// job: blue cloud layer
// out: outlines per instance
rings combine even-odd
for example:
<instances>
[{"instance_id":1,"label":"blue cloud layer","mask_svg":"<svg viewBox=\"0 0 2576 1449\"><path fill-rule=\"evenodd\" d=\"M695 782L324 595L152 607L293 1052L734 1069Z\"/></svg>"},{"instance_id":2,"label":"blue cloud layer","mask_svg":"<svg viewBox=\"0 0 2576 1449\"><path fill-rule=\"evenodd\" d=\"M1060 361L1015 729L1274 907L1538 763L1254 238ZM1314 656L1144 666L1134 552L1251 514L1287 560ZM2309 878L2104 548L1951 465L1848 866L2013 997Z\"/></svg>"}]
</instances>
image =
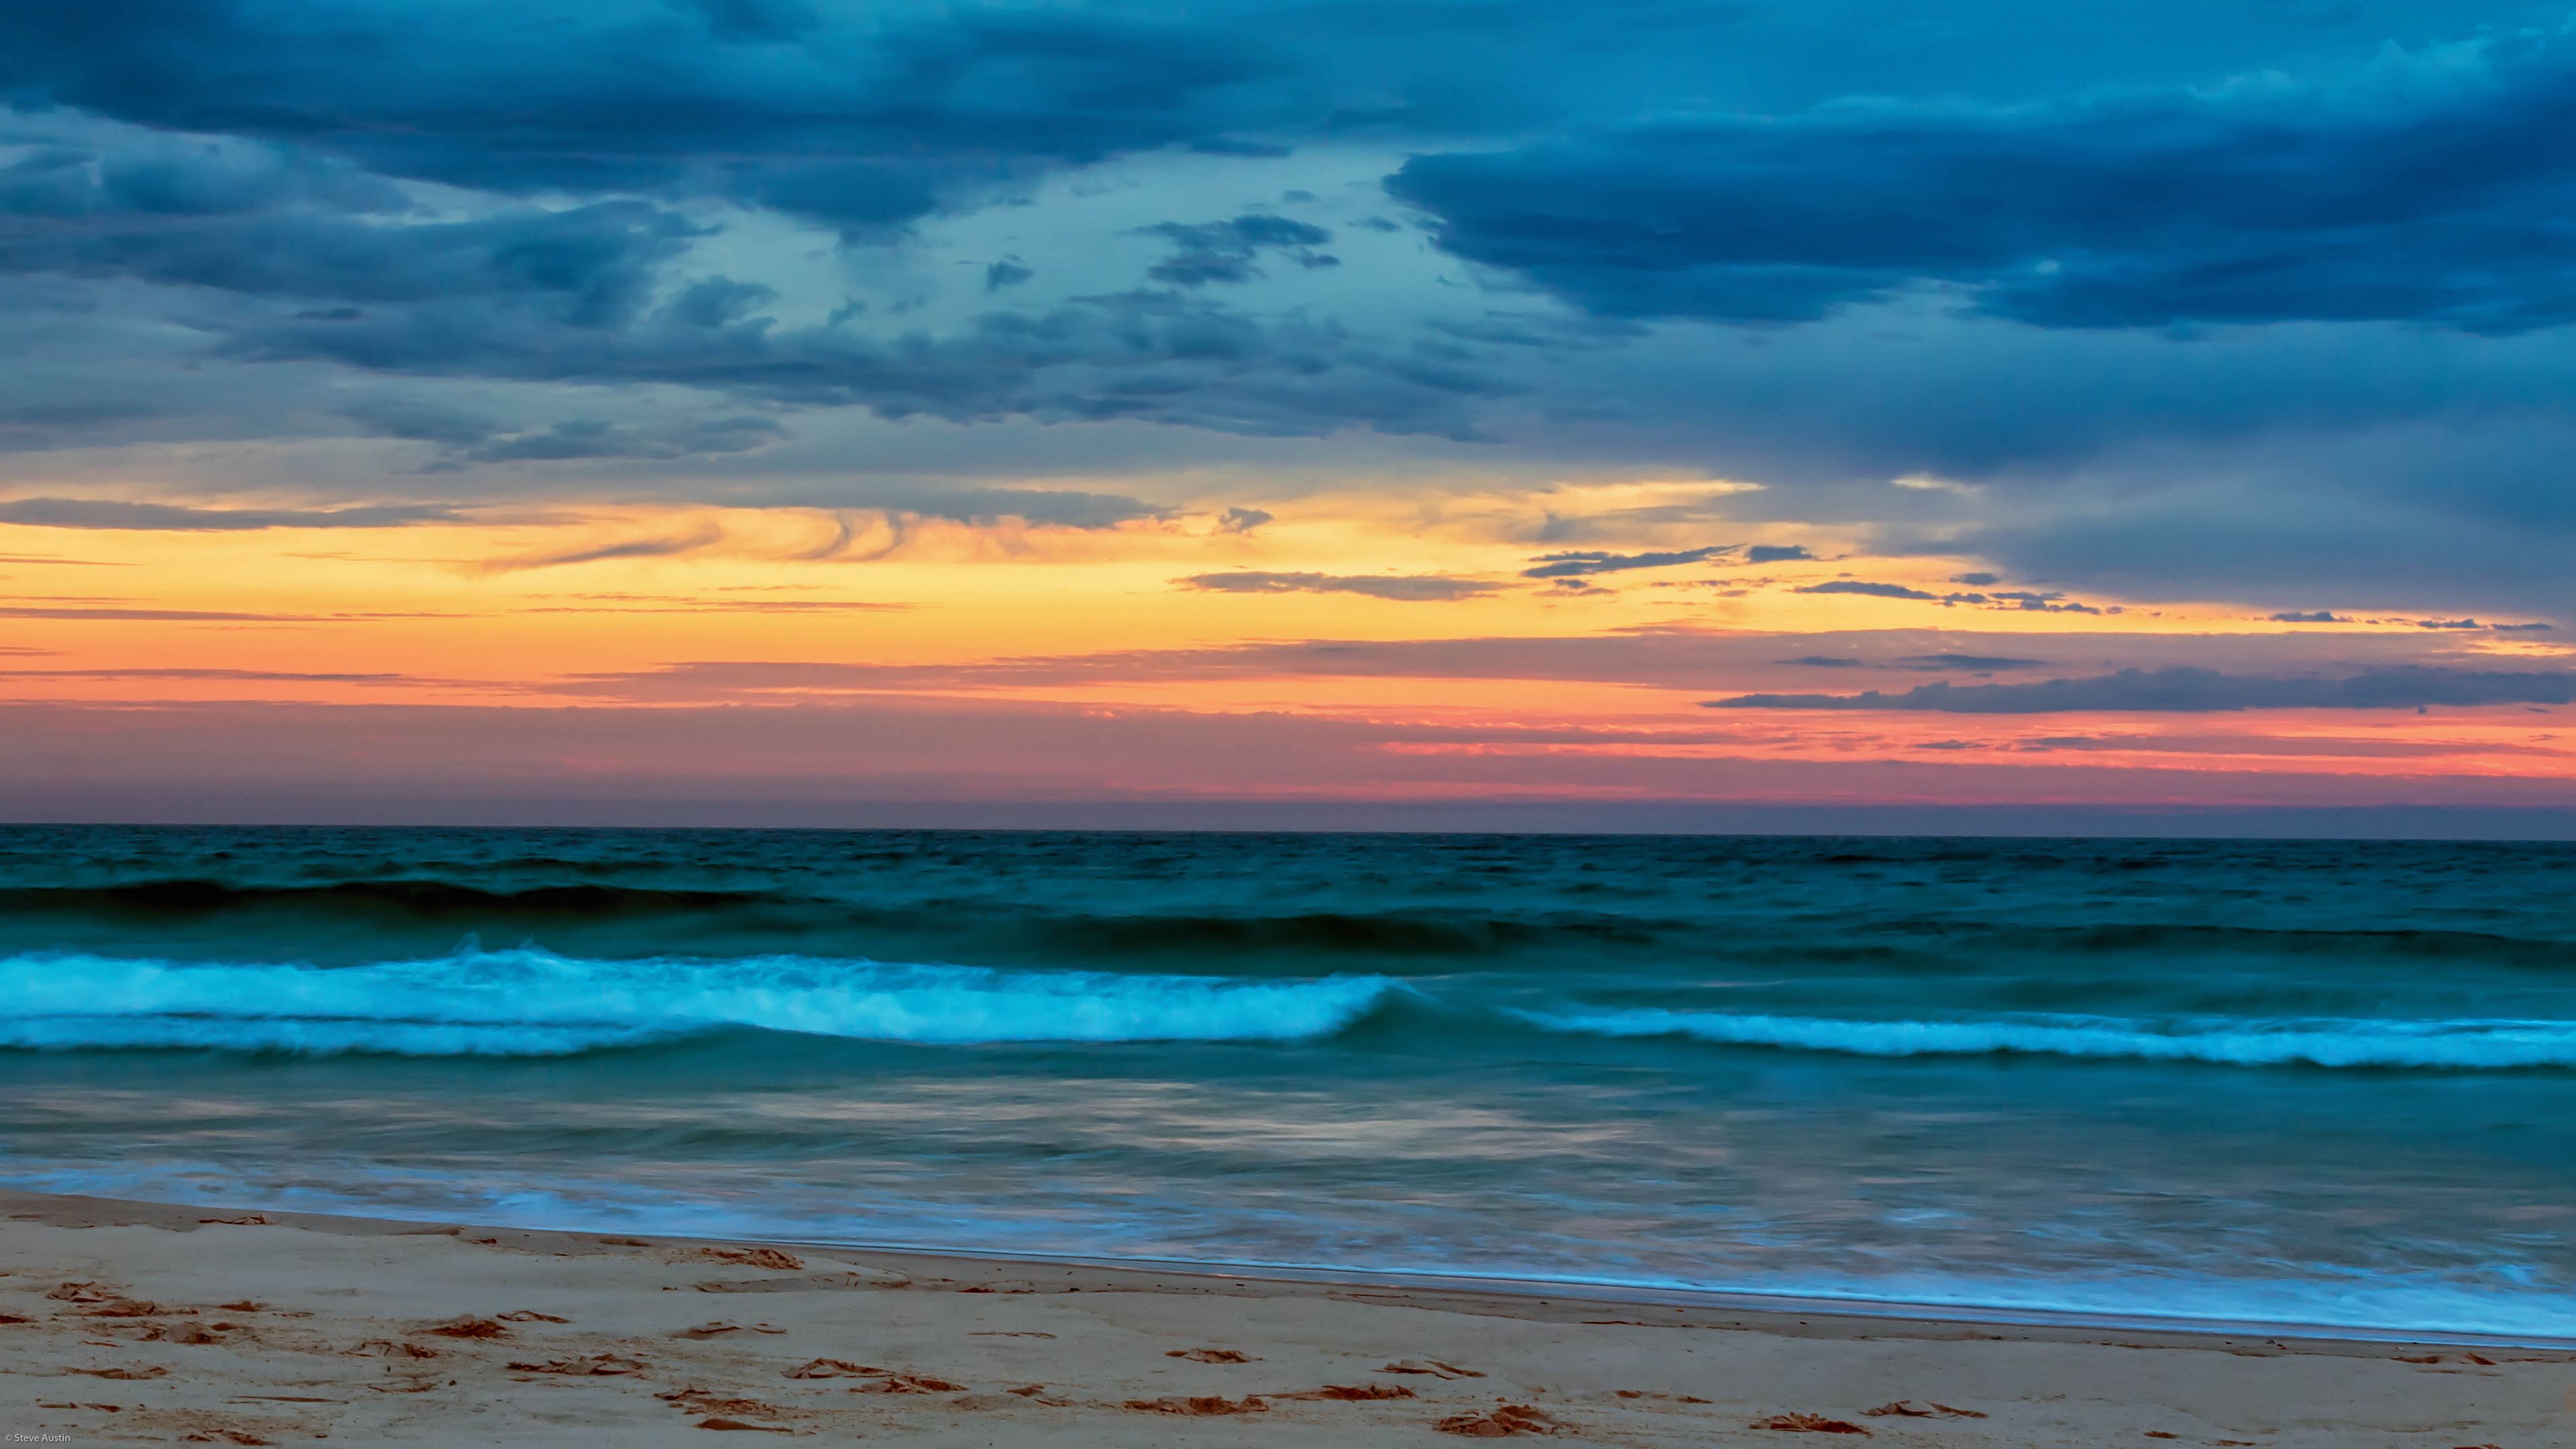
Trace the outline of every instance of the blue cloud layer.
<instances>
[{"instance_id":1,"label":"blue cloud layer","mask_svg":"<svg viewBox=\"0 0 2576 1449\"><path fill-rule=\"evenodd\" d=\"M1843 103L1788 117L1707 116L1659 119L1584 137L1499 151L1417 155L1390 182L1393 192L1436 216L1440 243L1464 257L1527 275L1586 307L1617 315L1798 322L1925 284L1958 287L1980 311L2048 328L2398 320L2501 333L2556 325L2576 316L2576 149L2576 70L2556 47L2528 42L2431 56L2345 92L2272 85L1991 108L1936 101Z\"/></svg>"}]
</instances>

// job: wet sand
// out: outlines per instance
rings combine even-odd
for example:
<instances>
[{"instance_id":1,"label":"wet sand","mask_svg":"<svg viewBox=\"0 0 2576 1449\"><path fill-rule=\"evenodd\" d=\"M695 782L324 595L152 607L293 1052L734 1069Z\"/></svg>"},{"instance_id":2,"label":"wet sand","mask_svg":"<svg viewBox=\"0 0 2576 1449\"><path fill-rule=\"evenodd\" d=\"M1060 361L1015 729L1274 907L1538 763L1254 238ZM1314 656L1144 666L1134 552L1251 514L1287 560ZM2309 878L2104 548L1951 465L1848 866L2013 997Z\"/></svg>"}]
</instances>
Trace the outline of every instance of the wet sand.
<instances>
[{"instance_id":1,"label":"wet sand","mask_svg":"<svg viewBox=\"0 0 2576 1449\"><path fill-rule=\"evenodd\" d=\"M25 1443L696 1445L731 1433L948 1445L1435 1445L1463 1438L1562 1438L1603 1445L2151 1446L2576 1446L2576 1352L1937 1320L1248 1277L881 1252L442 1226L0 1193L0 1434Z\"/></svg>"}]
</instances>

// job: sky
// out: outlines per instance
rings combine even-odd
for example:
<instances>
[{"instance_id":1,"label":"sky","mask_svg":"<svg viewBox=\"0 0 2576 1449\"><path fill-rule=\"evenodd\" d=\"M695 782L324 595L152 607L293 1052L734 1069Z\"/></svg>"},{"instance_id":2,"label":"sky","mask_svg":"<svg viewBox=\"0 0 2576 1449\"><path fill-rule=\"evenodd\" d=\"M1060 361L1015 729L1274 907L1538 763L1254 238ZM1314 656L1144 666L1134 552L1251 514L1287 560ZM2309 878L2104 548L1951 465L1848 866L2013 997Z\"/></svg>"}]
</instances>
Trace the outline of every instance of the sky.
<instances>
[{"instance_id":1,"label":"sky","mask_svg":"<svg viewBox=\"0 0 2576 1449\"><path fill-rule=\"evenodd\" d=\"M0 819L1635 829L1965 829L2576 836L2576 8L2425 0L2170 0L2154 5L1866 0L1172 0L1143 4L786 0L94 0L0 11Z\"/></svg>"}]
</instances>

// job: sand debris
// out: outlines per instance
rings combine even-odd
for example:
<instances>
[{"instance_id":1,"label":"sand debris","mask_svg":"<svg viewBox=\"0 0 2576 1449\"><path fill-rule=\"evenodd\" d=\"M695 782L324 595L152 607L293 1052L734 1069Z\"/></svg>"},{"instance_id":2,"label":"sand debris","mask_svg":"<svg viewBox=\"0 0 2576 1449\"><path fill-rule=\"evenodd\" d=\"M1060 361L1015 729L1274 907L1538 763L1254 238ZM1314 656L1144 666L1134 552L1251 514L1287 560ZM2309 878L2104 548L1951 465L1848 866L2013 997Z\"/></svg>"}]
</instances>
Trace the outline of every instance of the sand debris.
<instances>
[{"instance_id":1,"label":"sand debris","mask_svg":"<svg viewBox=\"0 0 2576 1449\"><path fill-rule=\"evenodd\" d=\"M1167 1397L1152 1399L1127 1399L1122 1406L1131 1411L1187 1416L1220 1416L1267 1412L1269 1405L1260 1396L1248 1395L1237 1401L1219 1396Z\"/></svg>"},{"instance_id":2,"label":"sand debris","mask_svg":"<svg viewBox=\"0 0 2576 1449\"><path fill-rule=\"evenodd\" d=\"M121 1381L136 1381L163 1378L170 1372L165 1366L155 1365L139 1369L120 1367L96 1368L67 1368L67 1373Z\"/></svg>"},{"instance_id":3,"label":"sand debris","mask_svg":"<svg viewBox=\"0 0 2576 1449\"><path fill-rule=\"evenodd\" d=\"M1414 1391L1407 1387L1372 1384L1360 1385L1328 1385L1319 1389L1275 1394L1270 1397L1286 1400L1316 1400L1361 1402L1416 1398Z\"/></svg>"},{"instance_id":4,"label":"sand debris","mask_svg":"<svg viewBox=\"0 0 2576 1449\"><path fill-rule=\"evenodd\" d=\"M367 1340L346 1352L346 1356L365 1356L387 1358L432 1359L439 1356L438 1351L424 1346L387 1339Z\"/></svg>"},{"instance_id":5,"label":"sand debris","mask_svg":"<svg viewBox=\"0 0 2576 1449\"><path fill-rule=\"evenodd\" d=\"M510 1330L505 1325L490 1319L464 1317L442 1324L429 1327L424 1331L436 1335L461 1339L497 1339L511 1336Z\"/></svg>"},{"instance_id":6,"label":"sand debris","mask_svg":"<svg viewBox=\"0 0 2576 1449\"><path fill-rule=\"evenodd\" d=\"M565 1324L571 1322L568 1318L549 1314L533 1310L519 1310L498 1314L497 1319L507 1322L541 1322L555 1324Z\"/></svg>"},{"instance_id":7,"label":"sand debris","mask_svg":"<svg viewBox=\"0 0 2576 1449\"><path fill-rule=\"evenodd\" d=\"M123 1298L115 1298L86 1310L82 1316L97 1318L137 1318L195 1313L193 1309L167 1309L154 1301Z\"/></svg>"},{"instance_id":8,"label":"sand debris","mask_svg":"<svg viewBox=\"0 0 2576 1449\"><path fill-rule=\"evenodd\" d=\"M1061 1397L1049 1396L1043 1384L1030 1384L1006 1390L1009 1394L1027 1399L1039 1404L1058 1407L1068 1406L1073 1401Z\"/></svg>"},{"instance_id":9,"label":"sand debris","mask_svg":"<svg viewBox=\"0 0 2576 1449\"><path fill-rule=\"evenodd\" d=\"M1407 1359L1379 1366L1378 1372L1429 1375L1447 1379L1479 1378L1486 1377L1484 1373L1436 1360Z\"/></svg>"},{"instance_id":10,"label":"sand debris","mask_svg":"<svg viewBox=\"0 0 2576 1449\"><path fill-rule=\"evenodd\" d=\"M911 1373L892 1373L854 1387L851 1392L869 1394L912 1394L965 1392L965 1386L927 1375Z\"/></svg>"},{"instance_id":11,"label":"sand debris","mask_svg":"<svg viewBox=\"0 0 2576 1449\"><path fill-rule=\"evenodd\" d=\"M617 1376L640 1372L646 1367L641 1361L602 1352L586 1356L565 1358L542 1363L513 1361L507 1367L515 1372L578 1376Z\"/></svg>"},{"instance_id":12,"label":"sand debris","mask_svg":"<svg viewBox=\"0 0 2576 1449\"><path fill-rule=\"evenodd\" d=\"M273 1225L273 1220L267 1216L255 1213L228 1217L209 1217L197 1219L200 1224L213 1225Z\"/></svg>"},{"instance_id":13,"label":"sand debris","mask_svg":"<svg viewBox=\"0 0 2576 1449\"><path fill-rule=\"evenodd\" d=\"M890 1371L882 1368L857 1364L844 1360L819 1357L785 1372L785 1376L792 1379L824 1379L846 1377L870 1377L887 1375Z\"/></svg>"},{"instance_id":14,"label":"sand debris","mask_svg":"<svg viewBox=\"0 0 2576 1449\"><path fill-rule=\"evenodd\" d=\"M746 1331L747 1326L720 1320L677 1331L667 1336L678 1339L701 1340L719 1337L728 1334ZM756 1323L747 1327L747 1331L767 1335L783 1335L788 1331L764 1323Z\"/></svg>"},{"instance_id":15,"label":"sand debris","mask_svg":"<svg viewBox=\"0 0 2576 1449\"><path fill-rule=\"evenodd\" d=\"M756 1424L724 1416L710 1416L699 1421L694 1427L704 1430L765 1432L783 1434L792 1434L794 1430L781 1426Z\"/></svg>"},{"instance_id":16,"label":"sand debris","mask_svg":"<svg viewBox=\"0 0 2576 1449\"><path fill-rule=\"evenodd\" d=\"M50 1300L86 1304L105 1303L119 1299L121 1295L103 1290L94 1281L64 1283L43 1295Z\"/></svg>"},{"instance_id":17,"label":"sand debris","mask_svg":"<svg viewBox=\"0 0 2576 1449\"><path fill-rule=\"evenodd\" d=\"M753 1398L721 1395L709 1390L693 1387L654 1395L658 1399L689 1412L704 1414L733 1415L781 1416L786 1412L775 1405Z\"/></svg>"},{"instance_id":18,"label":"sand debris","mask_svg":"<svg viewBox=\"0 0 2576 1449\"><path fill-rule=\"evenodd\" d=\"M1433 1427L1440 1432L1465 1437L1502 1437L1518 1434L1553 1435L1564 1431L1564 1427L1550 1416L1532 1406L1503 1403L1487 1413L1463 1413L1440 1420Z\"/></svg>"},{"instance_id":19,"label":"sand debris","mask_svg":"<svg viewBox=\"0 0 2576 1449\"><path fill-rule=\"evenodd\" d=\"M1750 1427L1761 1430L1842 1434L1869 1436L1872 1431L1850 1422L1805 1412L1788 1412L1757 1421Z\"/></svg>"},{"instance_id":20,"label":"sand debris","mask_svg":"<svg viewBox=\"0 0 2576 1449\"><path fill-rule=\"evenodd\" d=\"M1207 1364L1238 1364L1256 1361L1241 1352L1227 1349L1202 1348L1198 1349L1167 1351L1166 1356Z\"/></svg>"},{"instance_id":21,"label":"sand debris","mask_svg":"<svg viewBox=\"0 0 2576 1449\"><path fill-rule=\"evenodd\" d=\"M1865 1416L1876 1417L1896 1416L1911 1417L1926 1417L1987 1418L1984 1412L1958 1408L1931 1401L1928 1408L1915 1408L1910 1401L1898 1400L1865 1411Z\"/></svg>"},{"instance_id":22,"label":"sand debris","mask_svg":"<svg viewBox=\"0 0 2576 1449\"><path fill-rule=\"evenodd\" d=\"M801 1259L774 1248L758 1247L749 1249L703 1248L694 1250L685 1256L694 1260L720 1261L779 1271L801 1270L805 1265Z\"/></svg>"}]
</instances>

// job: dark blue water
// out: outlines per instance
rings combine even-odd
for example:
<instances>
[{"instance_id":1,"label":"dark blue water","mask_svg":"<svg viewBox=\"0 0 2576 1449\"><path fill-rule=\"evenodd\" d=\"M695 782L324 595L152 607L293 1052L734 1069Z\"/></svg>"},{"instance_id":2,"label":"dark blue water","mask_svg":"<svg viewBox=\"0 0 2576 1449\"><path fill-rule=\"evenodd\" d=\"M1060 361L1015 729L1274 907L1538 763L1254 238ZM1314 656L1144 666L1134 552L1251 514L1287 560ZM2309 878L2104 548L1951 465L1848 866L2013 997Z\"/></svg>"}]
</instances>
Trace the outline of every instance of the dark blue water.
<instances>
[{"instance_id":1,"label":"dark blue water","mask_svg":"<svg viewBox=\"0 0 2576 1449\"><path fill-rule=\"evenodd\" d=\"M503 1222L1867 1297L1934 1304L2528 1334L2576 1332L2576 847L2518 845L1582 837L30 828L0 830L0 1181L54 1190Z\"/></svg>"}]
</instances>

